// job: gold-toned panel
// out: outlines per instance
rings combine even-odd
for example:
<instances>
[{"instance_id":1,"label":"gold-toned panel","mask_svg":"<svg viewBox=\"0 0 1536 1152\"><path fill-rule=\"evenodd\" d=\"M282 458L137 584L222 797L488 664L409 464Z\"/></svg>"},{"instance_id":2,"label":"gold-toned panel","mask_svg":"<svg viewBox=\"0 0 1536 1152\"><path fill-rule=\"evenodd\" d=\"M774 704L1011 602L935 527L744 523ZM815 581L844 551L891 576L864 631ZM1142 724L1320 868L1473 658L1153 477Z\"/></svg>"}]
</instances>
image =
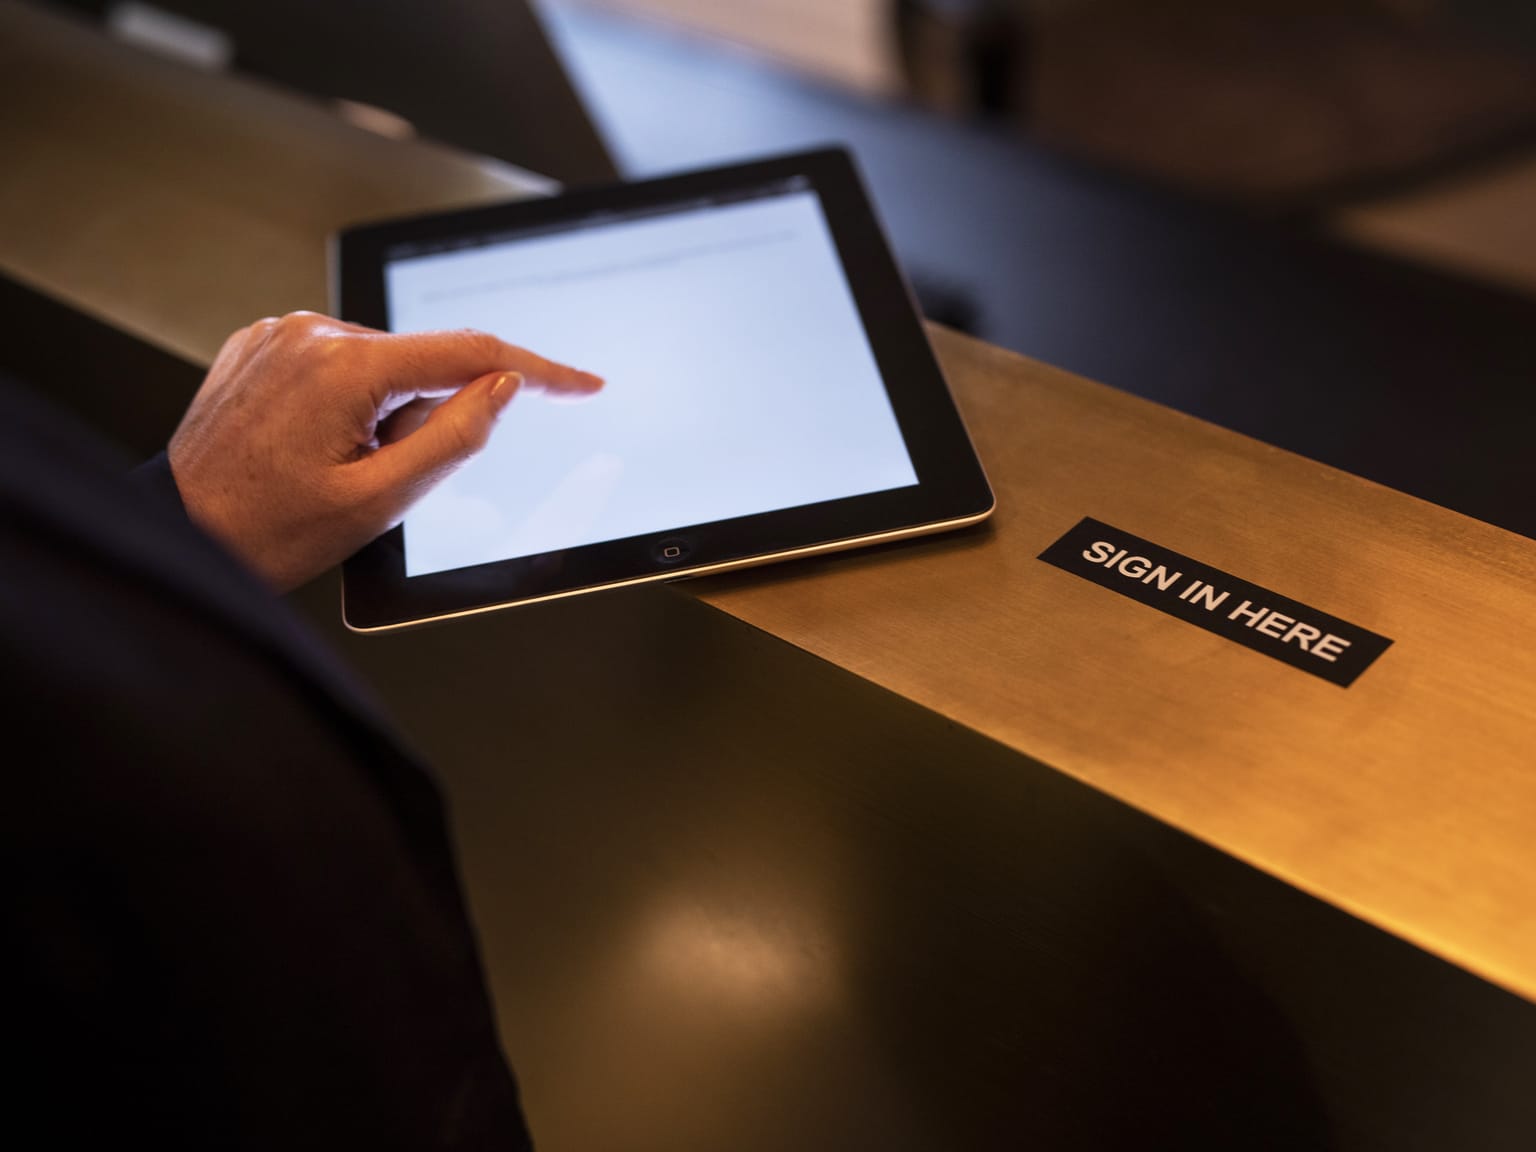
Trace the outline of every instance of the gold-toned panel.
<instances>
[{"instance_id":1,"label":"gold-toned panel","mask_svg":"<svg viewBox=\"0 0 1536 1152\"><path fill-rule=\"evenodd\" d=\"M327 307L325 244L331 230L368 219L515 197L552 185L522 170L423 141L394 141L353 126L324 106L241 77L212 75L120 45L83 23L37 8L0 0L0 269L193 361L210 362L226 334L264 315Z\"/></svg>"},{"instance_id":2,"label":"gold-toned panel","mask_svg":"<svg viewBox=\"0 0 1536 1152\"><path fill-rule=\"evenodd\" d=\"M932 335L999 498L992 526L974 534L697 584L704 601L1021 751L1044 760L1300 886L1529 997L1536 997L1536 543L1121 393L936 328ZM1087 515L1392 638L1396 643L1346 690L1042 563L1035 556Z\"/></svg>"},{"instance_id":3,"label":"gold-toned panel","mask_svg":"<svg viewBox=\"0 0 1536 1152\"><path fill-rule=\"evenodd\" d=\"M1536 987L1536 543L942 330L933 336L1000 499L993 523L970 533L688 584L703 601L1119 797L1530 998ZM333 228L362 219L520 194L538 185L521 173L428 144L375 138L313 105L236 78L206 75L119 47L70 19L0 0L0 268L154 343L207 362L227 332L264 314L325 305L323 237ZM1088 515L1394 639L1393 648L1346 690L1036 561L1038 552Z\"/></svg>"}]
</instances>

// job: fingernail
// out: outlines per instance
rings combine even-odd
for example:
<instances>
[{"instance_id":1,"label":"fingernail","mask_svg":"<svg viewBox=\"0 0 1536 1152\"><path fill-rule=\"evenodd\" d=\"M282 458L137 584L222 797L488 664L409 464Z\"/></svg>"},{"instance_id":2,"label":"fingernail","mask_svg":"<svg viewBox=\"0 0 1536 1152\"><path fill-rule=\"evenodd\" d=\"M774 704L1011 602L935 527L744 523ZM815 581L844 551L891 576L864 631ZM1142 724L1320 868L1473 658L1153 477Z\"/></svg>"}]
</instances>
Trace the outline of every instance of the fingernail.
<instances>
[{"instance_id":1,"label":"fingernail","mask_svg":"<svg viewBox=\"0 0 1536 1152\"><path fill-rule=\"evenodd\" d=\"M514 396L522 381L521 374L513 372L504 373L497 377L492 386L490 396L493 411L499 415Z\"/></svg>"}]
</instances>

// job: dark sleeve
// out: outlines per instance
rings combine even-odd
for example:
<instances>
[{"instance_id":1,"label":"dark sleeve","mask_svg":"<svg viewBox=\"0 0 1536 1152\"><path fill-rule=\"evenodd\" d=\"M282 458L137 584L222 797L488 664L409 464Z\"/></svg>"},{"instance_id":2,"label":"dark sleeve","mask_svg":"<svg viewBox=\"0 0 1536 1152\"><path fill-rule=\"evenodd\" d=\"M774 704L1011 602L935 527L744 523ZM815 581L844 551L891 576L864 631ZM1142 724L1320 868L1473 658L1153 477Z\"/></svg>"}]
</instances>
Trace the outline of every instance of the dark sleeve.
<instances>
[{"instance_id":1,"label":"dark sleeve","mask_svg":"<svg viewBox=\"0 0 1536 1152\"><path fill-rule=\"evenodd\" d=\"M208 621L184 618L150 588L80 570L66 553L27 557L35 579L18 589L11 550L2 590L6 681L25 688L8 733L8 789L0 821L6 876L8 1045L30 1050L31 1107L51 1099L49 1130L89 1144L130 1130L156 1148L513 1149L527 1147L515 1088L501 1053L437 798L417 767L334 715L326 701L297 689L282 666L253 655Z\"/></svg>"},{"instance_id":2,"label":"dark sleeve","mask_svg":"<svg viewBox=\"0 0 1536 1152\"><path fill-rule=\"evenodd\" d=\"M80 479L56 470L62 444L0 469L0 671L6 727L0 817L0 996L6 997L7 1129L44 1134L46 1147L111 1147L127 1138L156 1149L526 1149L529 1145L516 1087L500 1045L438 795L430 777L402 750L245 625L100 550L85 533L41 507ZM133 512L116 504L102 535ZM121 492L121 472L106 477Z\"/></svg>"},{"instance_id":3,"label":"dark sleeve","mask_svg":"<svg viewBox=\"0 0 1536 1152\"><path fill-rule=\"evenodd\" d=\"M171 469L166 451L162 451L129 472L129 483L145 499L167 508L174 509L185 515L185 505Z\"/></svg>"}]
</instances>

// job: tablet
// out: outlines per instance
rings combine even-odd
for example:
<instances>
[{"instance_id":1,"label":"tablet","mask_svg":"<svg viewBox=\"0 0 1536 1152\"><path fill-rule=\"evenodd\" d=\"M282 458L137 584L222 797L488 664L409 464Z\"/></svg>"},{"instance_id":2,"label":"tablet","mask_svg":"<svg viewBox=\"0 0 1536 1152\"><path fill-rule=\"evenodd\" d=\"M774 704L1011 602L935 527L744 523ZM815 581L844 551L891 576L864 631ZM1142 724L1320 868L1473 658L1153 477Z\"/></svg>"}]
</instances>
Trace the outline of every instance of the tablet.
<instances>
[{"instance_id":1,"label":"tablet","mask_svg":"<svg viewBox=\"0 0 1536 1152\"><path fill-rule=\"evenodd\" d=\"M401 524L345 562L343 616L354 631L380 630L646 581L704 574L961 527L990 514L993 496L853 164L845 151L826 150L649 181L349 229L336 236L331 253L338 316L397 333L469 326L607 378L602 392L576 403L532 393L514 398L486 449L416 504Z\"/></svg>"}]
</instances>

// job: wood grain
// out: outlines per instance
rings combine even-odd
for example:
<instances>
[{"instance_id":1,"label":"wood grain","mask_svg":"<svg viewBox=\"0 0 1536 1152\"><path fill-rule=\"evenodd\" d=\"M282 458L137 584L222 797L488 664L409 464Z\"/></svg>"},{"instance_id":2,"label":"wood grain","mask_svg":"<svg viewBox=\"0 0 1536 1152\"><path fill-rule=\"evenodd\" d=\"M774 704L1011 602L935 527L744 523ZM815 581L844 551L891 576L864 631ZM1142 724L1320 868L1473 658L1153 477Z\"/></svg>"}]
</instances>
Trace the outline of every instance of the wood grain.
<instances>
[{"instance_id":1,"label":"wood grain","mask_svg":"<svg viewBox=\"0 0 1536 1152\"><path fill-rule=\"evenodd\" d=\"M689 585L700 599L946 717L1083 780L1529 998L1536 993L1536 543L937 328L933 336L1000 499L994 523L982 531ZM230 77L207 76L131 53L66 20L0 1L0 151L0 262L9 273L163 347L206 362L229 330L265 313L324 305L324 233L356 219L521 193L528 178L431 145L375 139L317 107ZM1350 689L1341 689L1036 561L1040 550L1089 515L1395 639L1394 647Z\"/></svg>"},{"instance_id":2,"label":"wood grain","mask_svg":"<svg viewBox=\"0 0 1536 1152\"><path fill-rule=\"evenodd\" d=\"M265 315L327 307L326 244L330 231L364 220L510 198L551 186L539 176L429 142L389 140L355 127L322 105L244 78L209 74L114 43L86 24L15 2L0 2L0 156L0 266L9 274L190 360L209 363L229 332Z\"/></svg>"},{"instance_id":3,"label":"wood grain","mask_svg":"<svg viewBox=\"0 0 1536 1152\"><path fill-rule=\"evenodd\" d=\"M839 0L834 5L817 0L734 0L726 5L710 0L555 0L558 5L607 9L635 17L657 19L736 45L817 77L872 94L887 95L899 92L903 85L893 53L890 10L884 0Z\"/></svg>"},{"instance_id":4,"label":"wood grain","mask_svg":"<svg viewBox=\"0 0 1536 1152\"><path fill-rule=\"evenodd\" d=\"M1530 998L1536 991L1536 543L1116 391L935 328L936 346L999 497L989 532L701 583L694 590L708 603L1020 751L1045 761L1356 914ZM1395 645L1351 687L1342 689L1037 561L1039 551L1088 515L1395 639Z\"/></svg>"}]
</instances>

